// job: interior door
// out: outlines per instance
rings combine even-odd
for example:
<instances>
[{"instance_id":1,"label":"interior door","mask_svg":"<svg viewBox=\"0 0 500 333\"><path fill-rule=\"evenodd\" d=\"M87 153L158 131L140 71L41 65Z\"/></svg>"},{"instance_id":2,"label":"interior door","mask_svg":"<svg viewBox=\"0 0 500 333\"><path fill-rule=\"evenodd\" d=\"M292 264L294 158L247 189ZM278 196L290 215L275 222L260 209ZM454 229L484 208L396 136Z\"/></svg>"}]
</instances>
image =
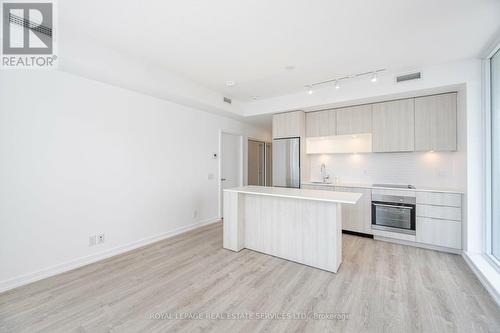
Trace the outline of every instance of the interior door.
<instances>
[{"instance_id":1,"label":"interior door","mask_svg":"<svg viewBox=\"0 0 500 333\"><path fill-rule=\"evenodd\" d=\"M265 143L260 141L248 140L248 185L265 186Z\"/></svg>"},{"instance_id":2,"label":"interior door","mask_svg":"<svg viewBox=\"0 0 500 333\"><path fill-rule=\"evenodd\" d=\"M223 218L223 190L226 188L241 186L242 184L242 136L228 133L222 133L221 138L221 152L220 156L221 160L220 180L221 184L220 203L220 214Z\"/></svg>"}]
</instances>

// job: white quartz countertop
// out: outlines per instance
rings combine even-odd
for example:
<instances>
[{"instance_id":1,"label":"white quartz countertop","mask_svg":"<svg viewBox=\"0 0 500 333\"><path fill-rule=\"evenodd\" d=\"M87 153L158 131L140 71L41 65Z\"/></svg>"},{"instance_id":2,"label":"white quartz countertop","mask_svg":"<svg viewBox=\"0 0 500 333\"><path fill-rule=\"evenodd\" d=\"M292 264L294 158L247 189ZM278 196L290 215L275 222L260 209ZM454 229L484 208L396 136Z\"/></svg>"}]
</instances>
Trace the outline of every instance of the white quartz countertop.
<instances>
[{"instance_id":1,"label":"white quartz countertop","mask_svg":"<svg viewBox=\"0 0 500 333\"><path fill-rule=\"evenodd\" d=\"M457 193L461 194L465 191L455 188L436 187L418 186L417 184L415 189L385 187L373 186L373 184L351 183L325 183L307 181L300 183L305 185L322 186L331 186L360 188L381 189L391 189L407 191L426 192L430 192L453 193Z\"/></svg>"},{"instance_id":2,"label":"white quartz countertop","mask_svg":"<svg viewBox=\"0 0 500 333\"><path fill-rule=\"evenodd\" d=\"M350 204L355 204L363 194L356 193L328 191L303 189L275 187L253 186L244 186L242 187L237 187L226 189L223 191L269 196L281 197L299 199L307 200L328 202Z\"/></svg>"}]
</instances>

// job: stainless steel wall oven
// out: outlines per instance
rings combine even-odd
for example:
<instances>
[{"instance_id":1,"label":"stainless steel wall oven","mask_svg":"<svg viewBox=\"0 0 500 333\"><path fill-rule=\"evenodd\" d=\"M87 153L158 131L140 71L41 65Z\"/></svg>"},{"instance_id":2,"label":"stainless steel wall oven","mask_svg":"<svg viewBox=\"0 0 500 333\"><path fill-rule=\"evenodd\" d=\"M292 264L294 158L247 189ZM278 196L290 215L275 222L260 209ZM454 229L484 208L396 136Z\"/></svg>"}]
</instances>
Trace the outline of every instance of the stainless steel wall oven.
<instances>
[{"instance_id":1,"label":"stainless steel wall oven","mask_svg":"<svg viewBox=\"0 0 500 333\"><path fill-rule=\"evenodd\" d=\"M372 194L372 229L375 229L416 235L415 223L416 198L412 197L376 194Z\"/></svg>"}]
</instances>

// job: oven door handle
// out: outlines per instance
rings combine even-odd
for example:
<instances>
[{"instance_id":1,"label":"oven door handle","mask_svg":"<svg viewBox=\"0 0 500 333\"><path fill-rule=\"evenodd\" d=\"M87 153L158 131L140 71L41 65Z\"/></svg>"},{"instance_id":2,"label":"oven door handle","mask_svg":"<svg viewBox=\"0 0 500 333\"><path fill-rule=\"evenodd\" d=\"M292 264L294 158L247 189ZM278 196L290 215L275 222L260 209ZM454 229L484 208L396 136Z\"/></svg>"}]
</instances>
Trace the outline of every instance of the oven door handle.
<instances>
[{"instance_id":1,"label":"oven door handle","mask_svg":"<svg viewBox=\"0 0 500 333\"><path fill-rule=\"evenodd\" d=\"M404 206L392 205L384 204L372 203L373 205L378 206L389 207L394 208L407 209L412 210L413 208L414 207Z\"/></svg>"}]
</instances>

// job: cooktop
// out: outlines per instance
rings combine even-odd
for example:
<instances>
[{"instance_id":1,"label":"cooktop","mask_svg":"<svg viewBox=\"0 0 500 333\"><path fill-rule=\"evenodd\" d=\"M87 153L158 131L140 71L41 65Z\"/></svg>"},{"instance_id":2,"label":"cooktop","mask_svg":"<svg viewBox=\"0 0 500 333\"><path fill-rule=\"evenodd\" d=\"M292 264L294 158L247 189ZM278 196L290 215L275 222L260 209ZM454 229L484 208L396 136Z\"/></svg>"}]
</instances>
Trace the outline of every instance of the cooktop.
<instances>
[{"instance_id":1,"label":"cooktop","mask_svg":"<svg viewBox=\"0 0 500 333\"><path fill-rule=\"evenodd\" d=\"M394 188L415 189L415 186L411 185L393 184L374 184L371 186L375 187L379 187Z\"/></svg>"}]
</instances>

